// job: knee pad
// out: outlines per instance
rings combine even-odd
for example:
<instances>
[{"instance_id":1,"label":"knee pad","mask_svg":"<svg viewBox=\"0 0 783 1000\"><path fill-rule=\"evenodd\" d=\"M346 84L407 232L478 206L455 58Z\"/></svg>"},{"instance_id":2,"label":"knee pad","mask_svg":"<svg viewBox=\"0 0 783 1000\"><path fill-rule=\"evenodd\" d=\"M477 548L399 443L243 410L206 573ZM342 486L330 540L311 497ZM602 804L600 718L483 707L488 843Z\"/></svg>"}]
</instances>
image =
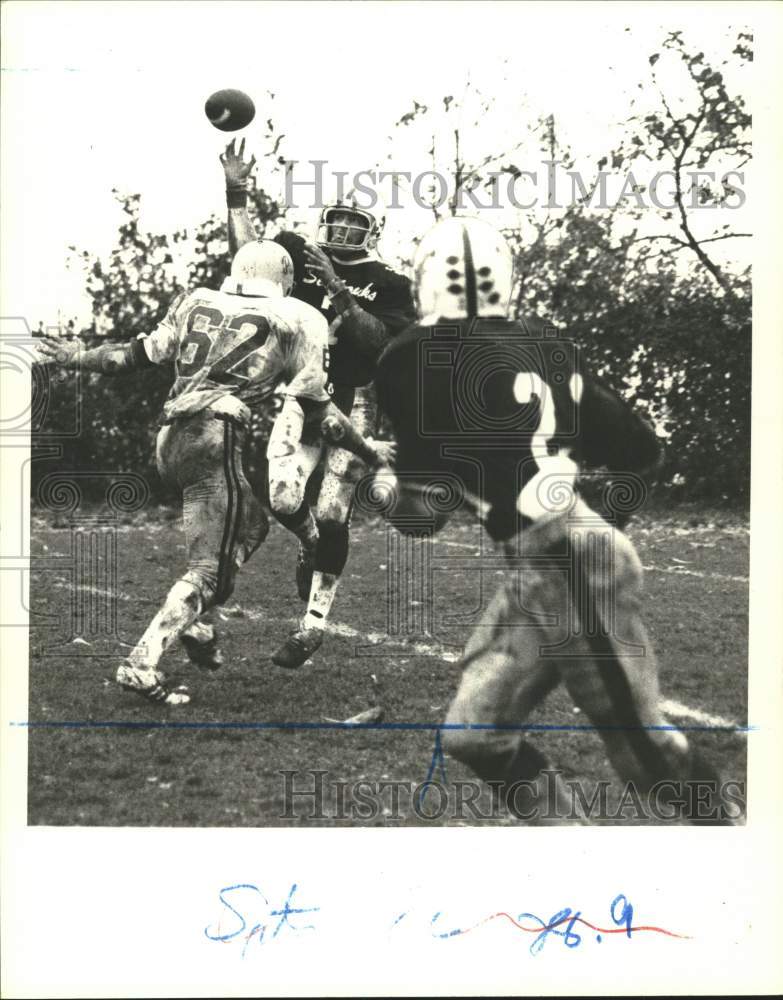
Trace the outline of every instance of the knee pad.
<instances>
[{"instance_id":1,"label":"knee pad","mask_svg":"<svg viewBox=\"0 0 783 1000\"><path fill-rule=\"evenodd\" d=\"M290 475L285 475L285 470L280 470L273 476L270 468L270 477L269 494L271 507L276 517L295 515L303 503L306 481L305 476L297 476L295 468L291 468Z\"/></svg>"},{"instance_id":2,"label":"knee pad","mask_svg":"<svg viewBox=\"0 0 783 1000\"><path fill-rule=\"evenodd\" d=\"M326 573L340 576L347 561L349 545L349 534L347 524L330 521L318 521L319 537L315 560L315 571Z\"/></svg>"},{"instance_id":3,"label":"knee pad","mask_svg":"<svg viewBox=\"0 0 783 1000\"><path fill-rule=\"evenodd\" d=\"M319 525L331 523L336 525L350 523L353 505L354 484L327 471L320 488L316 510L316 519Z\"/></svg>"}]
</instances>

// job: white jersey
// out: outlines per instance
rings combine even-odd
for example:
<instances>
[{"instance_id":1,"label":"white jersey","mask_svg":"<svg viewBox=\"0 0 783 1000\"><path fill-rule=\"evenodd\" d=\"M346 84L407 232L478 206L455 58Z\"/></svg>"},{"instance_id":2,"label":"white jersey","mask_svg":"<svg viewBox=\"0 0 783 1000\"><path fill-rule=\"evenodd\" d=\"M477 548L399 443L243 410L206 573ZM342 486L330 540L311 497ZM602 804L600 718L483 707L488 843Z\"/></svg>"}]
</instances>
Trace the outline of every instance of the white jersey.
<instances>
[{"instance_id":1,"label":"white jersey","mask_svg":"<svg viewBox=\"0 0 783 1000\"><path fill-rule=\"evenodd\" d=\"M166 419L197 413L226 396L234 396L250 405L272 394L281 382L287 382L285 394L321 402L327 401L328 325L324 317L312 307L296 299L251 297L200 288L188 294L183 293L173 301L165 318L154 332L141 339L147 355L154 364L174 360L176 379L164 407Z\"/></svg>"}]
</instances>

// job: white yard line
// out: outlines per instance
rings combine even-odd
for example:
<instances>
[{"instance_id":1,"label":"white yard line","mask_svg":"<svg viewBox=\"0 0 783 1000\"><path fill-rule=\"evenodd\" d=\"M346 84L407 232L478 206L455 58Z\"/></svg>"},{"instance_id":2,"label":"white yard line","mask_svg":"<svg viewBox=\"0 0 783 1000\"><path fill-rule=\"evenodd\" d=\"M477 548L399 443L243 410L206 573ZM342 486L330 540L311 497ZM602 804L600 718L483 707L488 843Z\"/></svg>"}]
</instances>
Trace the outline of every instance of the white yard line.
<instances>
[{"instance_id":1,"label":"white yard line","mask_svg":"<svg viewBox=\"0 0 783 1000\"><path fill-rule=\"evenodd\" d=\"M680 719L687 719L705 726L724 727L729 728L738 726L736 722L718 715L713 715L669 699L660 702L659 706L665 715ZM746 732L737 732L736 735L746 736Z\"/></svg>"},{"instance_id":2,"label":"white yard line","mask_svg":"<svg viewBox=\"0 0 783 1000\"><path fill-rule=\"evenodd\" d=\"M54 589L66 589L93 594L97 596L128 602L135 600L132 596L122 591L114 591L103 588L83 584L79 584L75 586L60 578L54 584Z\"/></svg>"},{"instance_id":3,"label":"white yard line","mask_svg":"<svg viewBox=\"0 0 783 1000\"><path fill-rule=\"evenodd\" d=\"M677 567L661 567L650 564L642 566L645 571L669 574L677 576L690 576L703 579L712 579L724 582L748 583L750 579L746 576L721 574L722 573L693 570Z\"/></svg>"},{"instance_id":4,"label":"white yard line","mask_svg":"<svg viewBox=\"0 0 783 1000\"><path fill-rule=\"evenodd\" d=\"M399 647L399 652L407 656L432 656L450 663L458 662L461 658L461 653L437 645L424 642L409 643L401 639L378 632L361 632L346 624L337 622L327 622L326 631L330 633L353 639L362 639L373 645L383 644L390 647Z\"/></svg>"}]
</instances>

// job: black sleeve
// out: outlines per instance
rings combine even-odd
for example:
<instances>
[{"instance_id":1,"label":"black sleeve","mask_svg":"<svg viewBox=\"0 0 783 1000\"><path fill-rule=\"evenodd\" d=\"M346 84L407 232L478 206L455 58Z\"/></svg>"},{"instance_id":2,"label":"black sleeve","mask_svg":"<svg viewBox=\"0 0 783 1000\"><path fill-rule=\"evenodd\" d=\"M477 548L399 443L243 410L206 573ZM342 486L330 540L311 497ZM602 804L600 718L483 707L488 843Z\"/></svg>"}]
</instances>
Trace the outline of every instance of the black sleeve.
<instances>
[{"instance_id":1,"label":"black sleeve","mask_svg":"<svg viewBox=\"0 0 783 1000\"><path fill-rule=\"evenodd\" d=\"M586 465L594 468L605 466L614 471L621 472L627 471L642 474L652 472L658 467L662 456L661 444L653 428L618 395L606 387L589 378L585 383L579 409L580 439L580 458Z\"/></svg>"},{"instance_id":2,"label":"black sleeve","mask_svg":"<svg viewBox=\"0 0 783 1000\"><path fill-rule=\"evenodd\" d=\"M389 280L385 283L382 295L374 302L360 302L361 307L383 323L390 337L394 336L416 322L416 312L413 300L411 283L408 278L400 274L390 271Z\"/></svg>"},{"instance_id":3,"label":"black sleeve","mask_svg":"<svg viewBox=\"0 0 783 1000\"><path fill-rule=\"evenodd\" d=\"M653 428L613 391L589 379L585 385L579 407L579 460L588 470L606 467L609 476L594 479L589 475L580 479L579 490L591 507L620 529L624 528L630 519L642 506L662 460L662 448ZM642 484L634 483L630 476L638 477Z\"/></svg>"},{"instance_id":4,"label":"black sleeve","mask_svg":"<svg viewBox=\"0 0 783 1000\"><path fill-rule=\"evenodd\" d=\"M142 339L136 338L130 342L130 350L132 361L132 365L139 368L154 367L154 363L149 357L143 345Z\"/></svg>"}]
</instances>

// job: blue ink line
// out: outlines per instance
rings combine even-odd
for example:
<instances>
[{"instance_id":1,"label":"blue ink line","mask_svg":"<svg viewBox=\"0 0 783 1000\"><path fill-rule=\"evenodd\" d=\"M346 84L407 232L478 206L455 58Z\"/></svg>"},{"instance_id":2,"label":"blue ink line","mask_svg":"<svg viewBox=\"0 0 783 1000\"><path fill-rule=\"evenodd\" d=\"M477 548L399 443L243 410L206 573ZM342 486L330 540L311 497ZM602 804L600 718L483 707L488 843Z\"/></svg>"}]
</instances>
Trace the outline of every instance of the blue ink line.
<instances>
[{"instance_id":1,"label":"blue ink line","mask_svg":"<svg viewBox=\"0 0 783 1000\"><path fill-rule=\"evenodd\" d=\"M149 720L145 721L121 720L51 720L31 721L9 721L9 726L32 729L107 729L116 728L139 729L206 730L317 730L437 731L443 730L517 732L680 732L743 733L758 732L761 727L753 725L648 725L644 726L549 724L471 724L424 722L370 722L366 723L328 722L243 722Z\"/></svg>"},{"instance_id":2,"label":"blue ink line","mask_svg":"<svg viewBox=\"0 0 783 1000\"><path fill-rule=\"evenodd\" d=\"M433 753L425 782L422 785L418 797L420 809L422 807L425 796L431 785L434 774L437 768L441 780L444 785L448 783L447 778L445 758L442 747L441 736L441 727L437 727L435 735L435 741Z\"/></svg>"},{"instance_id":3,"label":"blue ink line","mask_svg":"<svg viewBox=\"0 0 783 1000\"><path fill-rule=\"evenodd\" d=\"M441 738L441 726L437 727L435 737L435 743L432 757L425 784L430 783L437 768L442 781L446 784L446 769L444 751L443 753Z\"/></svg>"}]
</instances>

